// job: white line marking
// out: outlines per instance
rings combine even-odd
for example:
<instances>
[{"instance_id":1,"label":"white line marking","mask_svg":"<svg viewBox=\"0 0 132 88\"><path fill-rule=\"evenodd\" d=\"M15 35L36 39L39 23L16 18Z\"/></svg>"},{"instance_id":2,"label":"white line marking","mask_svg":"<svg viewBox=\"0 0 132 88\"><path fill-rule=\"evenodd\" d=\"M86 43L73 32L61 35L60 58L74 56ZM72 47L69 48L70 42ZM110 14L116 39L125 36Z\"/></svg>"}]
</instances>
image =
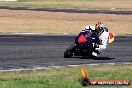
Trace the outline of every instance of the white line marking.
<instances>
[{"instance_id":1,"label":"white line marking","mask_svg":"<svg viewBox=\"0 0 132 88\"><path fill-rule=\"evenodd\" d=\"M66 66L47 66L50 68L66 68Z\"/></svg>"},{"instance_id":2,"label":"white line marking","mask_svg":"<svg viewBox=\"0 0 132 88\"><path fill-rule=\"evenodd\" d=\"M48 33L34 33L26 32L28 33L20 32L10 32L6 33L0 33L0 35L71 35L68 33L52 33L54 34Z\"/></svg>"},{"instance_id":3,"label":"white line marking","mask_svg":"<svg viewBox=\"0 0 132 88\"><path fill-rule=\"evenodd\" d=\"M84 67L84 65L89 66L93 66L106 65L128 65L132 64L132 62L119 62L115 63L99 63L91 64L87 64L73 65L68 65L62 66L64 65L60 66L56 66L58 65L54 66L42 67L36 66L38 67L34 67L30 69L22 69L24 68L16 69L4 70L0 70L0 72L14 72L25 71L29 71L42 70L46 69L45 70L47 69L54 68L59 68L57 69L61 68L74 67L78 67L83 65Z\"/></svg>"}]
</instances>

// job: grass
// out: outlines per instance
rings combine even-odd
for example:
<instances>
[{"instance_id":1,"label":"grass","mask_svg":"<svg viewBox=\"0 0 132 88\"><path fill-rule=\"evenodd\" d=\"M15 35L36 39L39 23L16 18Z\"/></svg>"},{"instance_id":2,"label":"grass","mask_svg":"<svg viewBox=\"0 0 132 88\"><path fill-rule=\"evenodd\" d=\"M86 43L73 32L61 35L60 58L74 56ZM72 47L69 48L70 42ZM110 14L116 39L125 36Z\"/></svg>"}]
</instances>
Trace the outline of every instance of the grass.
<instances>
[{"instance_id":1,"label":"grass","mask_svg":"<svg viewBox=\"0 0 132 88\"><path fill-rule=\"evenodd\" d=\"M24 71L8 72L0 73L0 83L1 87L0 88L63 88L81 88L81 85L80 85L78 80L81 76L81 67L72 67L70 68L65 68L57 69L53 68L45 70L28 71ZM121 65L117 66L85 66L85 70L89 72L89 78L93 80L100 79L123 79L132 80L132 65ZM131 88L132 86L91 86L87 88Z\"/></svg>"},{"instance_id":2,"label":"grass","mask_svg":"<svg viewBox=\"0 0 132 88\"><path fill-rule=\"evenodd\" d=\"M94 24L98 21L100 21L104 22L105 26L109 28L109 30L116 34L132 34L132 29L131 31L132 25L131 26L132 20L132 15L126 15L102 14L90 14L72 13L54 12L35 11L31 11L7 10L0 10L1 14L0 15L0 28L1 26L0 32L6 33L11 32L15 32L26 33L24 32L31 33L55 33L60 34L64 33L75 34L79 33L86 25L96 25Z\"/></svg>"},{"instance_id":3,"label":"grass","mask_svg":"<svg viewBox=\"0 0 132 88\"><path fill-rule=\"evenodd\" d=\"M19 0L16 2L0 2L0 5L3 6L12 6L10 7L19 6L24 6L34 8L57 8L72 9L93 9L108 10L132 10L132 1L130 0Z\"/></svg>"}]
</instances>

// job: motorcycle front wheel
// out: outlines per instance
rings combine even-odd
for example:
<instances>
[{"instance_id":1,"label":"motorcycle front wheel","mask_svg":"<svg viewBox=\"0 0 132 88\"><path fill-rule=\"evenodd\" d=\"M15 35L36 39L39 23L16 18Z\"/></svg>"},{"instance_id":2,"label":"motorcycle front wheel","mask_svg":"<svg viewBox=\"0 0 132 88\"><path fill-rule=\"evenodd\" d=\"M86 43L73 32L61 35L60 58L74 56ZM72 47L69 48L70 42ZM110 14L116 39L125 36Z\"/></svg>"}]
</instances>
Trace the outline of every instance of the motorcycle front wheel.
<instances>
[{"instance_id":1,"label":"motorcycle front wheel","mask_svg":"<svg viewBox=\"0 0 132 88\"><path fill-rule=\"evenodd\" d=\"M74 50L76 46L74 44L72 45L68 48L66 50L64 53L64 58L69 58L73 56L74 54Z\"/></svg>"}]
</instances>

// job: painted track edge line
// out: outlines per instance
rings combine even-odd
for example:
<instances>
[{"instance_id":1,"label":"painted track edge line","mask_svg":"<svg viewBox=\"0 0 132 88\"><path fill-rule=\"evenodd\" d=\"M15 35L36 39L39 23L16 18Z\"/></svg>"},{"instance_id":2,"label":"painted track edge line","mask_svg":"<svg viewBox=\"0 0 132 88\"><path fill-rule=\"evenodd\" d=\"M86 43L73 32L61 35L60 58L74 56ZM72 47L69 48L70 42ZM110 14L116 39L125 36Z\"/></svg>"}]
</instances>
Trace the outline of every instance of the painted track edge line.
<instances>
[{"instance_id":1,"label":"painted track edge line","mask_svg":"<svg viewBox=\"0 0 132 88\"><path fill-rule=\"evenodd\" d=\"M131 65L132 63L132 62L119 62L115 63L101 63L87 64L73 65L64 65L66 66L60 65L59 67L59 65L44 67L34 67L30 69L22 69L24 68L20 69L14 69L4 70L0 70L0 74L2 72L15 72L28 71L42 70L44 70L54 68L58 68L58 69L62 68L73 67L78 67L86 65L87 66L94 66L107 65L113 66L118 65Z\"/></svg>"}]
</instances>

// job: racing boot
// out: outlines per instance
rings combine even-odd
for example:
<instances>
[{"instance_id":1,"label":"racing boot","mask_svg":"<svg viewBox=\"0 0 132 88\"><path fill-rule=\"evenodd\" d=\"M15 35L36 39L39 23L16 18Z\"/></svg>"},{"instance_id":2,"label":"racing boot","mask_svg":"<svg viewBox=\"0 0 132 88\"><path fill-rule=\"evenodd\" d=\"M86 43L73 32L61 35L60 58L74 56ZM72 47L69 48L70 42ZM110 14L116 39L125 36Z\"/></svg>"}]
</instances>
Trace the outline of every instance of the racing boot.
<instances>
[{"instance_id":1,"label":"racing boot","mask_svg":"<svg viewBox=\"0 0 132 88\"><path fill-rule=\"evenodd\" d=\"M93 51L92 54L92 56L97 57L99 56L100 52L96 50L97 51Z\"/></svg>"}]
</instances>

